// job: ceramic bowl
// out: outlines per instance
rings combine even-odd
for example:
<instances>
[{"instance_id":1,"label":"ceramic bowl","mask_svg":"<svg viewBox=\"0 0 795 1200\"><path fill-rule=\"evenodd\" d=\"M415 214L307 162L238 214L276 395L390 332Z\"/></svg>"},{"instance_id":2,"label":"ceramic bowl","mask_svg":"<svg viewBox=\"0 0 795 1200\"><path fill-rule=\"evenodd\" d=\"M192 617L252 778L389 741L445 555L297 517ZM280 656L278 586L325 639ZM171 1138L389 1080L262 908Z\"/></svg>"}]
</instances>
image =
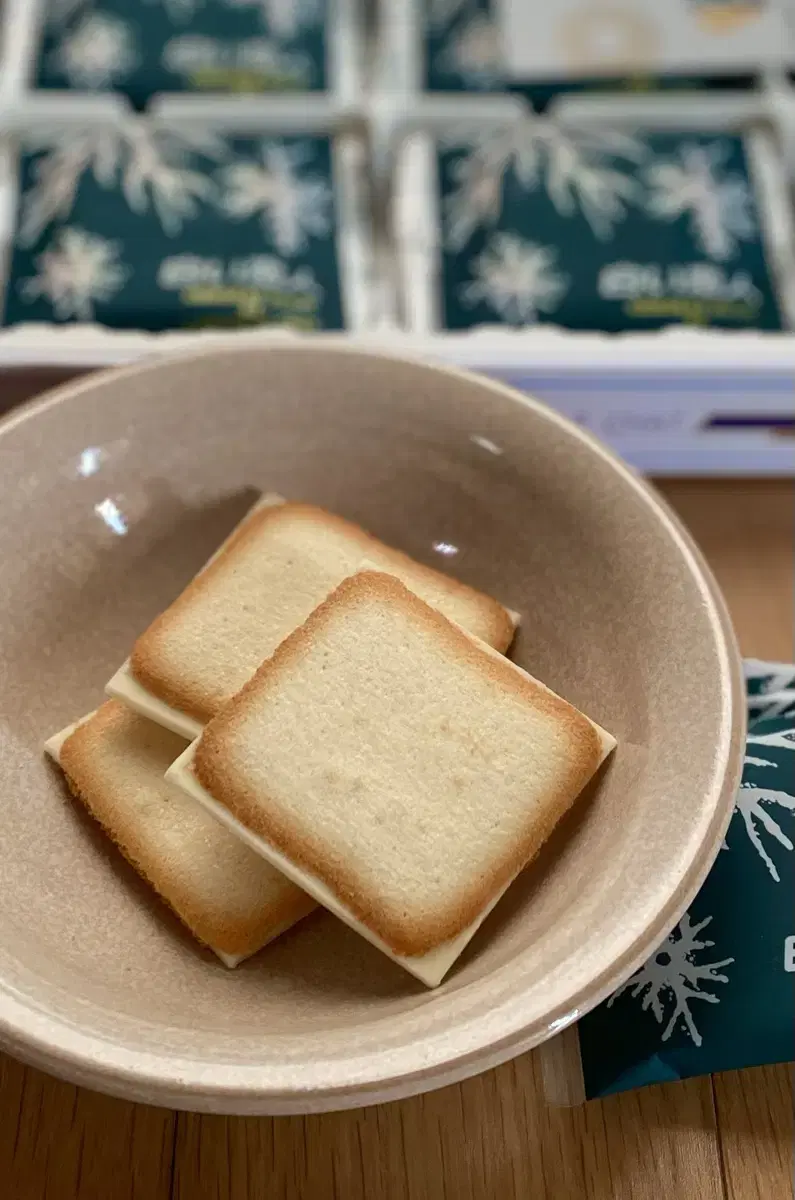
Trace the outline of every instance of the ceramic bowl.
<instances>
[{"instance_id":1,"label":"ceramic bowl","mask_svg":"<svg viewBox=\"0 0 795 1200\"><path fill-rule=\"evenodd\" d=\"M385 1100L451 1082L509 1058L551 1036L609 994L668 933L705 878L727 824L739 772L744 710L736 650L717 591L691 541L652 491L589 436L531 399L483 378L321 342L267 347L239 346L85 377L18 412L0 428L0 764L4 798L0 848L0 1040L12 1054L72 1080L130 1098L201 1110L274 1113L323 1110ZM71 800L41 751L44 738L92 708L138 633L180 591L263 488L322 505L363 524L386 541L497 596L524 616L514 659L617 735L620 745L610 765L495 910L442 986L430 992L328 914L319 912L233 973L195 945Z\"/></svg>"}]
</instances>

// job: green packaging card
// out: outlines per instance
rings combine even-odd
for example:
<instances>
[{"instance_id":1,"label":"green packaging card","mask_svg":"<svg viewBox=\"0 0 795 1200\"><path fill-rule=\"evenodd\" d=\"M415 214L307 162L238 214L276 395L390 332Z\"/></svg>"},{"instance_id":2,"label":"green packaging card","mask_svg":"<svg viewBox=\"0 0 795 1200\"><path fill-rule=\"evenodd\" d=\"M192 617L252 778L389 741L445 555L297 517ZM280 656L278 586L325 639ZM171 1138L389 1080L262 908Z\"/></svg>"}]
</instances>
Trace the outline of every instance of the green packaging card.
<instances>
[{"instance_id":1,"label":"green packaging card","mask_svg":"<svg viewBox=\"0 0 795 1200\"><path fill-rule=\"evenodd\" d=\"M670 937L636 974L605 1003L583 1018L577 1028L587 1098L593 1098L644 1085L750 1066L786 1062L795 1058L795 860L795 667L751 662L747 667L750 712L768 711L750 724L742 782L727 837L704 887Z\"/></svg>"},{"instance_id":2,"label":"green packaging card","mask_svg":"<svg viewBox=\"0 0 795 1200\"><path fill-rule=\"evenodd\" d=\"M176 132L137 121L118 127L78 128L60 135L56 143L29 149L21 156L18 219L6 294L5 319L8 324L31 321L94 321L110 327L158 331L191 327L286 323L305 330L342 328L344 321L337 234L339 214L333 182L333 140L328 136L258 137Z\"/></svg>"},{"instance_id":3,"label":"green packaging card","mask_svg":"<svg viewBox=\"0 0 795 1200\"><path fill-rule=\"evenodd\" d=\"M50 0L40 45L36 75L37 87L117 91L123 93L140 109L159 92L212 91L256 93L266 91L322 91L330 88L327 64L327 0Z\"/></svg>"},{"instance_id":4,"label":"green packaging card","mask_svg":"<svg viewBox=\"0 0 795 1200\"><path fill-rule=\"evenodd\" d=\"M438 167L442 235L440 284L443 327L452 331L490 323L521 327L544 321L577 330L629 331L655 329L674 322L738 329L781 329L782 317L766 235L767 205L743 136L724 133L651 133L632 135L603 128L575 135L547 122L528 120L500 133L453 141L439 148Z\"/></svg>"}]
</instances>

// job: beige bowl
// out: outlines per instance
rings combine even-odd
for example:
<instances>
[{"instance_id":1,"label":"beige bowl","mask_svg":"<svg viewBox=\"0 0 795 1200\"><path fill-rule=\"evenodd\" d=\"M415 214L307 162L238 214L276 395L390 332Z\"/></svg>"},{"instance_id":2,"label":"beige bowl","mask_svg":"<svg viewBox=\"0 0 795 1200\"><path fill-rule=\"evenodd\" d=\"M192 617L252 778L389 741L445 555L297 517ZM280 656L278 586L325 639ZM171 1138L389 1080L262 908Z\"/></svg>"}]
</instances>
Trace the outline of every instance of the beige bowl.
<instances>
[{"instance_id":1,"label":"beige bowl","mask_svg":"<svg viewBox=\"0 0 795 1200\"><path fill-rule=\"evenodd\" d=\"M239 349L136 366L70 383L0 427L0 628L0 756L4 807L0 848L0 1039L12 1053L72 1080L132 1098L187 1108L241 1112L304 1112L376 1102L451 1082L509 1058L552 1035L607 995L665 936L703 881L726 826L739 773L744 711L736 651L718 595L690 541L653 493L589 437L545 408L504 387L464 374L321 344ZM524 615L514 658L617 735L620 749L598 784L499 905L441 988L429 992L332 917L318 913L233 974L195 946L67 797L57 773L41 756L42 740L94 706L136 634L176 595L248 507L257 488L336 509L416 556L491 592Z\"/></svg>"}]
</instances>

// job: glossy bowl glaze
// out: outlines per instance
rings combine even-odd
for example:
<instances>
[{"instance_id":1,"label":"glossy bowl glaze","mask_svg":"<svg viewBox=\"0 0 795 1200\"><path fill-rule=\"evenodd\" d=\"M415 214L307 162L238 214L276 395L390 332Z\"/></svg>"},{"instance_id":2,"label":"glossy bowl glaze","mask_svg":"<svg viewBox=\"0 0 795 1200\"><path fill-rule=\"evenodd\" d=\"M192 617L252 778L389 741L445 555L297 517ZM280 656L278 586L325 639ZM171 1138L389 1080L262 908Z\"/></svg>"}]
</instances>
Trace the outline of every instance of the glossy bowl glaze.
<instances>
[{"instance_id":1,"label":"glossy bowl glaze","mask_svg":"<svg viewBox=\"0 0 795 1200\"><path fill-rule=\"evenodd\" d=\"M737 655L720 599L693 545L652 491L588 436L542 406L500 385L473 376L322 343L241 348L148 363L70 383L0 426L0 628L0 758L4 807L0 857L0 1040L12 1053L70 1079L132 1098L187 1108L242 1112L314 1111L388 1099L462 1078L536 1045L603 998L660 942L698 889L720 844L738 779L744 720ZM524 615L515 660L590 714L620 739L614 759L538 859L508 892L441 988L428 991L329 915L315 915L232 974L199 950L75 806L40 750L45 737L95 706L137 633L179 592L262 489L321 504L357 521L391 543L490 592Z\"/></svg>"}]
</instances>

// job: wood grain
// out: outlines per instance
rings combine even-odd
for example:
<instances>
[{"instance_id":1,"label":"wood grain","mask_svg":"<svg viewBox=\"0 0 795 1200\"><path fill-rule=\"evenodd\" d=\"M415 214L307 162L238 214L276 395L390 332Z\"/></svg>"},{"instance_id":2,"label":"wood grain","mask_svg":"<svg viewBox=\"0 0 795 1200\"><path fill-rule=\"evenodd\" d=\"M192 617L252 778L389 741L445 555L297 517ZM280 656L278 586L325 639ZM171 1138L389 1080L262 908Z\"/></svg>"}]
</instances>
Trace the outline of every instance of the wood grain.
<instances>
[{"instance_id":1,"label":"wood grain","mask_svg":"<svg viewBox=\"0 0 795 1200\"><path fill-rule=\"evenodd\" d=\"M791 1067L778 1066L726 1073L715 1077L714 1082L728 1200L785 1200L793 1195L793 1142L795 1135Z\"/></svg>"},{"instance_id":2,"label":"wood grain","mask_svg":"<svg viewBox=\"0 0 795 1200\"><path fill-rule=\"evenodd\" d=\"M146 1109L86 1093L0 1057L0 1195L13 1200L280 1200L629 1200L787 1200L792 1197L792 1106L787 1068L766 1068L642 1090L576 1109L551 1109L544 1104L537 1056L530 1054L462 1085L388 1106L320 1117L261 1119L218 1118ZM663 489L702 544L727 595L745 654L786 660L793 655L795 487L784 482L736 483L676 482Z\"/></svg>"},{"instance_id":3,"label":"wood grain","mask_svg":"<svg viewBox=\"0 0 795 1200\"><path fill-rule=\"evenodd\" d=\"M166 1200L170 1197L176 1117L173 1113L111 1099L61 1082L0 1055L0 1196L13 1200Z\"/></svg>"},{"instance_id":4,"label":"wood grain","mask_svg":"<svg viewBox=\"0 0 795 1200\"><path fill-rule=\"evenodd\" d=\"M553 1200L658 1200L662 1196L691 1196L700 1200L720 1200L724 1196L710 1080L651 1089L579 1109L552 1109L544 1104L537 1059L533 1053L461 1085L383 1107L313 1118L246 1119L180 1116L176 1155L175 1200L224 1200L271 1195L288 1200L464 1200L549 1198Z\"/></svg>"}]
</instances>

